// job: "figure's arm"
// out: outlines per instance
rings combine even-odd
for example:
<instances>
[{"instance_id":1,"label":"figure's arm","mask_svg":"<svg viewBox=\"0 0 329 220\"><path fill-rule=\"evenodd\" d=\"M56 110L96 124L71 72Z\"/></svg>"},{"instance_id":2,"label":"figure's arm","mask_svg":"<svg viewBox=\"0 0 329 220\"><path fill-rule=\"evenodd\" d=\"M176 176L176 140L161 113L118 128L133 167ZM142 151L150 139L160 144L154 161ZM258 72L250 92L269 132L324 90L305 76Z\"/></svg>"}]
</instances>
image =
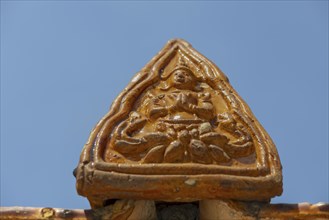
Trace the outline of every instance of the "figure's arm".
<instances>
[{"instance_id":1,"label":"figure's arm","mask_svg":"<svg viewBox=\"0 0 329 220\"><path fill-rule=\"evenodd\" d=\"M196 114L199 118L208 119L210 120L211 119L214 117L214 112L213 105L211 103L207 102L203 102L199 104L201 105L197 105L189 104L189 108L191 109L191 112Z\"/></svg>"},{"instance_id":2,"label":"figure's arm","mask_svg":"<svg viewBox=\"0 0 329 220\"><path fill-rule=\"evenodd\" d=\"M210 94L208 93L202 94L203 96L204 97L199 97L197 105L191 103L187 104L187 109L188 107L189 112L196 114L197 116L201 118L210 120L211 119L215 116L214 113L214 108L212 102L211 104Z\"/></svg>"},{"instance_id":3,"label":"figure's arm","mask_svg":"<svg viewBox=\"0 0 329 220\"><path fill-rule=\"evenodd\" d=\"M156 107L152 108L149 112L149 117L152 119L157 119L157 118L166 116L168 113L168 109L165 107Z\"/></svg>"},{"instance_id":4,"label":"figure's arm","mask_svg":"<svg viewBox=\"0 0 329 220\"><path fill-rule=\"evenodd\" d=\"M160 117L163 117L167 115L168 113L168 108L164 105L163 101L164 95L159 95L157 96L152 94L148 94L148 100L144 103L146 103L146 114L150 120L151 119L154 120Z\"/></svg>"},{"instance_id":5,"label":"figure's arm","mask_svg":"<svg viewBox=\"0 0 329 220\"><path fill-rule=\"evenodd\" d=\"M142 128L143 128L147 121L145 118L139 118L141 119L137 119L130 123L129 124L123 131L123 133L127 135L128 136L132 136L133 133L141 129Z\"/></svg>"}]
</instances>

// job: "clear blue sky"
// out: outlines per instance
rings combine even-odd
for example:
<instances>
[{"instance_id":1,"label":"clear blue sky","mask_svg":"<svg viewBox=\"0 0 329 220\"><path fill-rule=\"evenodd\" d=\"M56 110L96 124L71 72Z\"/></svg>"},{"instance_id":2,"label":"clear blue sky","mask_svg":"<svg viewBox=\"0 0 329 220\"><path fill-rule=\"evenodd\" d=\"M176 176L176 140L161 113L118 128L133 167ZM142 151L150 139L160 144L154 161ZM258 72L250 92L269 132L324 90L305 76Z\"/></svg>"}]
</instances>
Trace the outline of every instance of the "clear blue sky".
<instances>
[{"instance_id":1,"label":"clear blue sky","mask_svg":"<svg viewBox=\"0 0 329 220\"><path fill-rule=\"evenodd\" d=\"M283 165L284 191L283 196L272 199L273 203L328 202L328 1L278 1L262 2L258 1L158 2L58 1L1 1L1 206L46 206L68 208L88 208L89 204L86 199L77 195L72 170L76 167L81 150L93 127L108 110L111 103L128 83L133 75L141 69L163 46L170 39L179 37L189 41L195 48L217 64L229 78L233 86L249 105L276 144Z\"/></svg>"}]
</instances>

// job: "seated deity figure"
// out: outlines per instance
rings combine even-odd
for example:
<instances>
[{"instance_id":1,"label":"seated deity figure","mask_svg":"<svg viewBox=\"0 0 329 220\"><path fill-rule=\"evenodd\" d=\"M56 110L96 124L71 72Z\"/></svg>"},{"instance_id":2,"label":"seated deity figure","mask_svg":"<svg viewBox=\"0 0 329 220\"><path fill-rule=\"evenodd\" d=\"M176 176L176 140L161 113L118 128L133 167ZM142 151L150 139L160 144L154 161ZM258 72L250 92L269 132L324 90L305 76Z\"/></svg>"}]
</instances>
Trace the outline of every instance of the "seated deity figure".
<instances>
[{"instance_id":1,"label":"seated deity figure","mask_svg":"<svg viewBox=\"0 0 329 220\"><path fill-rule=\"evenodd\" d=\"M161 80L158 85L146 91L138 101L134 110L130 114L128 118L120 123L114 131L111 139L110 146L117 152L125 158L129 160L144 163L191 163L214 164L227 164L231 163L233 159L248 156L254 152L253 142L251 137L247 131L245 126L236 119L234 112L227 111L221 112L215 108L214 102L216 102L216 93L199 78L194 74L192 70L185 65L179 64L171 71L161 76Z\"/></svg>"}]
</instances>

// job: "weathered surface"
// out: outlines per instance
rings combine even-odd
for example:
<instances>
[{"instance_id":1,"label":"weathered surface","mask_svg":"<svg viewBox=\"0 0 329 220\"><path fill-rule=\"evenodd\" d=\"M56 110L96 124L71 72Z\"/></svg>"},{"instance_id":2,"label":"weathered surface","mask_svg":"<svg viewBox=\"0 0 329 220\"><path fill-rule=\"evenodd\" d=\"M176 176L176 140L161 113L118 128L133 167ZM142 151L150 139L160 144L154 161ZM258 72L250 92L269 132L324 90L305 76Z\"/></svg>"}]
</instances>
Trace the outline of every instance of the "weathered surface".
<instances>
[{"instance_id":1,"label":"weathered surface","mask_svg":"<svg viewBox=\"0 0 329 220\"><path fill-rule=\"evenodd\" d=\"M206 200L204 201L200 201L200 220L225 220L229 219L233 220L237 219L242 220L271 220L294 219L298 219L303 220L310 219L329 219L329 204L320 203L314 204L305 203L295 204L272 204L256 202L242 202L226 200Z\"/></svg>"},{"instance_id":2,"label":"weathered surface","mask_svg":"<svg viewBox=\"0 0 329 220\"><path fill-rule=\"evenodd\" d=\"M47 208L15 207L0 207L0 219L27 219L31 220L42 219L55 219L86 220L84 219L93 220L147 220L157 220L155 205L153 201L144 201L122 200L118 200L112 204L107 206L103 208L91 210L73 210L54 208Z\"/></svg>"},{"instance_id":3,"label":"weathered surface","mask_svg":"<svg viewBox=\"0 0 329 220\"><path fill-rule=\"evenodd\" d=\"M289 219L306 220L311 220L315 219L320 220L324 220L329 219L329 204L318 203L313 205L308 203L292 204L275 204L249 203L226 201L205 201L204 203L200 203L200 216L196 219L205 220L220 220L224 219L237 220L285 220ZM151 220L157 217L152 214L145 214L139 210L143 210L147 213L151 213L141 207L142 209L132 211L129 217L125 217L121 215L113 215L113 207L107 207L95 210L72 210L52 208L9 207L0 207L0 219L6 220L13 219L21 220L22 219L33 220L40 219L85 220L97 219L100 220L104 219L111 220ZM195 219L196 208L191 204L185 204L180 207L176 204L171 207L167 206L163 208L158 209L158 220L170 220L173 215L176 215L176 219Z\"/></svg>"},{"instance_id":4,"label":"weathered surface","mask_svg":"<svg viewBox=\"0 0 329 220\"><path fill-rule=\"evenodd\" d=\"M181 203L173 204L163 203L157 205L157 220L198 220L199 218L199 211L198 204L194 203L185 203L179 204Z\"/></svg>"},{"instance_id":5,"label":"weathered surface","mask_svg":"<svg viewBox=\"0 0 329 220\"><path fill-rule=\"evenodd\" d=\"M311 220L315 219L320 220L328 220L329 218L329 204L323 203L312 204L308 203L301 203L297 204L272 204L264 206L258 213L258 217L261 219L306 219Z\"/></svg>"},{"instance_id":6,"label":"weathered surface","mask_svg":"<svg viewBox=\"0 0 329 220\"><path fill-rule=\"evenodd\" d=\"M250 206L247 208L245 204L235 203L230 201L214 200L202 200L204 201L200 201L199 205L200 209L200 220L210 220L214 219L219 220L237 219L246 220L254 220L261 206L261 204L256 203L256 205L252 207Z\"/></svg>"},{"instance_id":7,"label":"weathered surface","mask_svg":"<svg viewBox=\"0 0 329 220\"><path fill-rule=\"evenodd\" d=\"M265 201L282 193L281 165L275 146L269 136L256 119L247 105L235 91L224 74L210 61L191 47L188 43L182 40L174 40L169 42L140 72L136 74L130 83L113 103L110 110L93 130L83 150L77 170L77 189L79 194L88 197L92 207L102 207L105 200L112 199L143 199L167 201L192 201L223 198L230 199Z\"/></svg>"},{"instance_id":8,"label":"weathered surface","mask_svg":"<svg viewBox=\"0 0 329 220\"><path fill-rule=\"evenodd\" d=\"M93 212L95 211L89 210L74 210L55 208L51 208L47 207L43 208L25 207L0 207L0 219L5 220L10 219L14 220L15 219L19 220L24 219L30 220L43 219L65 219L76 220L93 219Z\"/></svg>"}]
</instances>

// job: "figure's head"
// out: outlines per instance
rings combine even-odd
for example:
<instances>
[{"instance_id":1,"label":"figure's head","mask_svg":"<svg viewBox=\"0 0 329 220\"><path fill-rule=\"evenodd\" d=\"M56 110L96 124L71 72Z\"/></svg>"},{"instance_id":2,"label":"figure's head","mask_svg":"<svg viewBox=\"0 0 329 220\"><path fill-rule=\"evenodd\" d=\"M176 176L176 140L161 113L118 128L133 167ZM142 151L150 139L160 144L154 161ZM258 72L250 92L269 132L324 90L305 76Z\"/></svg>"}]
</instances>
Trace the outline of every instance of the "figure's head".
<instances>
[{"instance_id":1,"label":"figure's head","mask_svg":"<svg viewBox=\"0 0 329 220\"><path fill-rule=\"evenodd\" d=\"M163 72L160 76L160 77L163 81L165 86L164 90L171 88L181 89L188 90L198 91L200 90L199 85L199 81L200 81L191 68L187 63L187 62L182 55L180 57L176 59L176 62L173 68Z\"/></svg>"},{"instance_id":2,"label":"figure's head","mask_svg":"<svg viewBox=\"0 0 329 220\"><path fill-rule=\"evenodd\" d=\"M194 90L197 84L197 80L193 73L191 73L191 71L186 69L180 68L181 69L176 69L171 75L168 80L170 82L168 82L171 87L174 87L178 89L183 89Z\"/></svg>"},{"instance_id":3,"label":"figure's head","mask_svg":"<svg viewBox=\"0 0 329 220\"><path fill-rule=\"evenodd\" d=\"M167 90L171 88L174 88L182 90L201 91L199 79L194 75L190 69L186 68L177 68L167 75L167 77L163 79L163 85L162 90Z\"/></svg>"}]
</instances>

